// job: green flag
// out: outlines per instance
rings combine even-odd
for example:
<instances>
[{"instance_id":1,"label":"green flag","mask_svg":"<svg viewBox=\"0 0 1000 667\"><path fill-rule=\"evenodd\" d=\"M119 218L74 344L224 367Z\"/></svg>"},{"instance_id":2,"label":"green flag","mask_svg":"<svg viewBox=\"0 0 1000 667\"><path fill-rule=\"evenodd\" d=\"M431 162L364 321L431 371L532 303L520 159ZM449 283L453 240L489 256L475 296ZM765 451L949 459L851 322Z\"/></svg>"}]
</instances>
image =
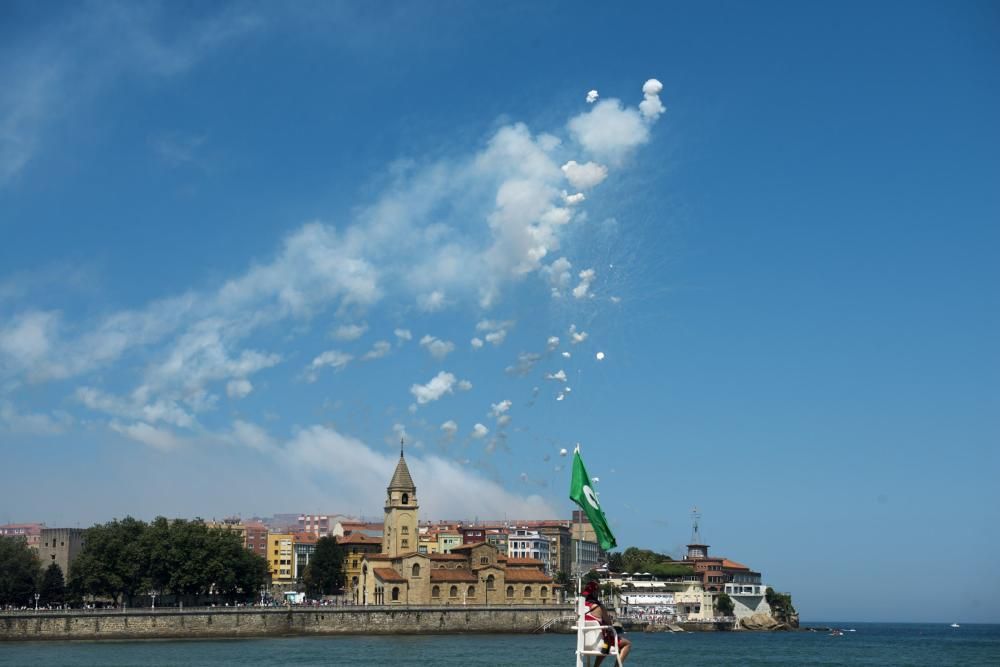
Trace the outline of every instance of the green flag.
<instances>
[{"instance_id":1,"label":"green flag","mask_svg":"<svg viewBox=\"0 0 1000 667\"><path fill-rule=\"evenodd\" d=\"M601 548L606 551L616 546L616 541L608 525L595 493L591 486L591 480L587 473L578 449L574 453L571 488L569 497L580 506L588 518L598 538Z\"/></svg>"}]
</instances>

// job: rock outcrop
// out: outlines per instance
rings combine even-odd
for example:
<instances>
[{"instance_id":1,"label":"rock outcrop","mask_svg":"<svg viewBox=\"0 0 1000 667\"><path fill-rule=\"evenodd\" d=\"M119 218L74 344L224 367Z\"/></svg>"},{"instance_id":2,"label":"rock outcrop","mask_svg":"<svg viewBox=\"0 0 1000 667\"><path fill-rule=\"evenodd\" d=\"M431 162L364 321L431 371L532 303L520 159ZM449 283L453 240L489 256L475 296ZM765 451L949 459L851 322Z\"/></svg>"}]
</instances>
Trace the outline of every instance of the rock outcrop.
<instances>
[{"instance_id":1,"label":"rock outcrop","mask_svg":"<svg viewBox=\"0 0 1000 667\"><path fill-rule=\"evenodd\" d=\"M752 631L783 631L792 630L798 628L798 613L793 614L793 618L785 620L777 618L770 613L764 612L757 612L750 616L740 619L739 624L740 629Z\"/></svg>"}]
</instances>

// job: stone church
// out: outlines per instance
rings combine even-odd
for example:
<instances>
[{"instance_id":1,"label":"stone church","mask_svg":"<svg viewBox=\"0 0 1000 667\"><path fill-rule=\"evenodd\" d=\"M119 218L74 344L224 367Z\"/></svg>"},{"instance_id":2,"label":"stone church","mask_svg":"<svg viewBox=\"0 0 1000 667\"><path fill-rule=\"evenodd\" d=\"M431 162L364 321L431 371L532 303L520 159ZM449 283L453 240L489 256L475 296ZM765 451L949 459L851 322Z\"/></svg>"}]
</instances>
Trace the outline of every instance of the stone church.
<instances>
[{"instance_id":1,"label":"stone church","mask_svg":"<svg viewBox=\"0 0 1000 667\"><path fill-rule=\"evenodd\" d=\"M558 601L558 587L544 571L544 565L540 560L509 558L487 543L470 544L452 548L450 553L427 554L418 552L419 537L418 508L416 489L401 449L399 460L387 489L381 554L364 554L361 565L361 603L368 605L436 605L553 604Z\"/></svg>"}]
</instances>

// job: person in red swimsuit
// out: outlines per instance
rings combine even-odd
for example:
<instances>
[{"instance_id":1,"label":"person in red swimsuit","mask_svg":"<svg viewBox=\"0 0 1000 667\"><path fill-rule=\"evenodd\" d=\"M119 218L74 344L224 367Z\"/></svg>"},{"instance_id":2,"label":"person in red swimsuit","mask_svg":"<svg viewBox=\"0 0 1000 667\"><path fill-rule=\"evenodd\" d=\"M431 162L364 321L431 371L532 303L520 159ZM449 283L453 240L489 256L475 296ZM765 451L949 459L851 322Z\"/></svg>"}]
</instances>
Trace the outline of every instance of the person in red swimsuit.
<instances>
[{"instance_id":1,"label":"person in red swimsuit","mask_svg":"<svg viewBox=\"0 0 1000 667\"><path fill-rule=\"evenodd\" d=\"M613 616L603 605L598 598L599 588L597 582L591 581L586 584L582 591L588 609L584 619L598 621L603 625L613 626ZM620 659L623 663L630 652L631 643L628 639L618 636L618 643ZM614 645L616 632L613 628L608 628L603 631L603 642L606 653L610 652L610 647ZM599 667L604 660L605 654L597 657L594 667Z\"/></svg>"}]
</instances>

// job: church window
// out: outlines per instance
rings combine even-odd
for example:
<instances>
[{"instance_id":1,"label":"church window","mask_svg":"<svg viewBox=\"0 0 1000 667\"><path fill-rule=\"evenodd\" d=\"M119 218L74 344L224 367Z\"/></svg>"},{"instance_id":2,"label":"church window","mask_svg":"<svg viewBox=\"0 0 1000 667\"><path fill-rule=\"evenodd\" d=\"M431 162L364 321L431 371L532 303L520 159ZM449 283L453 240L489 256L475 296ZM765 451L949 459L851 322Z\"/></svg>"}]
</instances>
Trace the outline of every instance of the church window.
<instances>
[{"instance_id":1,"label":"church window","mask_svg":"<svg viewBox=\"0 0 1000 667\"><path fill-rule=\"evenodd\" d=\"M494 575L490 574L487 578L486 583L487 590L494 590L495 586L495 579Z\"/></svg>"},{"instance_id":2,"label":"church window","mask_svg":"<svg viewBox=\"0 0 1000 667\"><path fill-rule=\"evenodd\" d=\"M489 563L489 559L487 556L483 556L480 560L481 564L487 564Z\"/></svg>"},{"instance_id":3,"label":"church window","mask_svg":"<svg viewBox=\"0 0 1000 667\"><path fill-rule=\"evenodd\" d=\"M548 589L544 585L541 589L540 594L542 598L546 598L548 594Z\"/></svg>"},{"instance_id":4,"label":"church window","mask_svg":"<svg viewBox=\"0 0 1000 667\"><path fill-rule=\"evenodd\" d=\"M532 593L532 591L531 586L525 586L524 593L524 597L527 598L531 597Z\"/></svg>"},{"instance_id":5,"label":"church window","mask_svg":"<svg viewBox=\"0 0 1000 667\"><path fill-rule=\"evenodd\" d=\"M449 593L450 597L454 598L458 596L458 587L454 585L450 587Z\"/></svg>"},{"instance_id":6,"label":"church window","mask_svg":"<svg viewBox=\"0 0 1000 667\"><path fill-rule=\"evenodd\" d=\"M436 598L440 597L440 586L436 585L432 587L431 593L432 597Z\"/></svg>"},{"instance_id":7,"label":"church window","mask_svg":"<svg viewBox=\"0 0 1000 667\"><path fill-rule=\"evenodd\" d=\"M407 525L403 525L401 528L401 534L406 535L408 535L409 531L408 532L408 527Z\"/></svg>"},{"instance_id":8,"label":"church window","mask_svg":"<svg viewBox=\"0 0 1000 667\"><path fill-rule=\"evenodd\" d=\"M506 597L512 599L514 596L514 587L512 586L507 586L506 593Z\"/></svg>"},{"instance_id":9,"label":"church window","mask_svg":"<svg viewBox=\"0 0 1000 667\"><path fill-rule=\"evenodd\" d=\"M401 541L401 546L404 547L408 547L408 539L404 538Z\"/></svg>"},{"instance_id":10,"label":"church window","mask_svg":"<svg viewBox=\"0 0 1000 667\"><path fill-rule=\"evenodd\" d=\"M412 567L412 572L411 576L414 577L419 577L420 575L420 566L418 563L414 563Z\"/></svg>"},{"instance_id":11,"label":"church window","mask_svg":"<svg viewBox=\"0 0 1000 667\"><path fill-rule=\"evenodd\" d=\"M391 593L391 598L394 602L399 600L399 595L400 591L399 587L393 587Z\"/></svg>"},{"instance_id":12,"label":"church window","mask_svg":"<svg viewBox=\"0 0 1000 667\"><path fill-rule=\"evenodd\" d=\"M401 499L401 503L404 505L408 504L409 497L407 493L403 493Z\"/></svg>"}]
</instances>

